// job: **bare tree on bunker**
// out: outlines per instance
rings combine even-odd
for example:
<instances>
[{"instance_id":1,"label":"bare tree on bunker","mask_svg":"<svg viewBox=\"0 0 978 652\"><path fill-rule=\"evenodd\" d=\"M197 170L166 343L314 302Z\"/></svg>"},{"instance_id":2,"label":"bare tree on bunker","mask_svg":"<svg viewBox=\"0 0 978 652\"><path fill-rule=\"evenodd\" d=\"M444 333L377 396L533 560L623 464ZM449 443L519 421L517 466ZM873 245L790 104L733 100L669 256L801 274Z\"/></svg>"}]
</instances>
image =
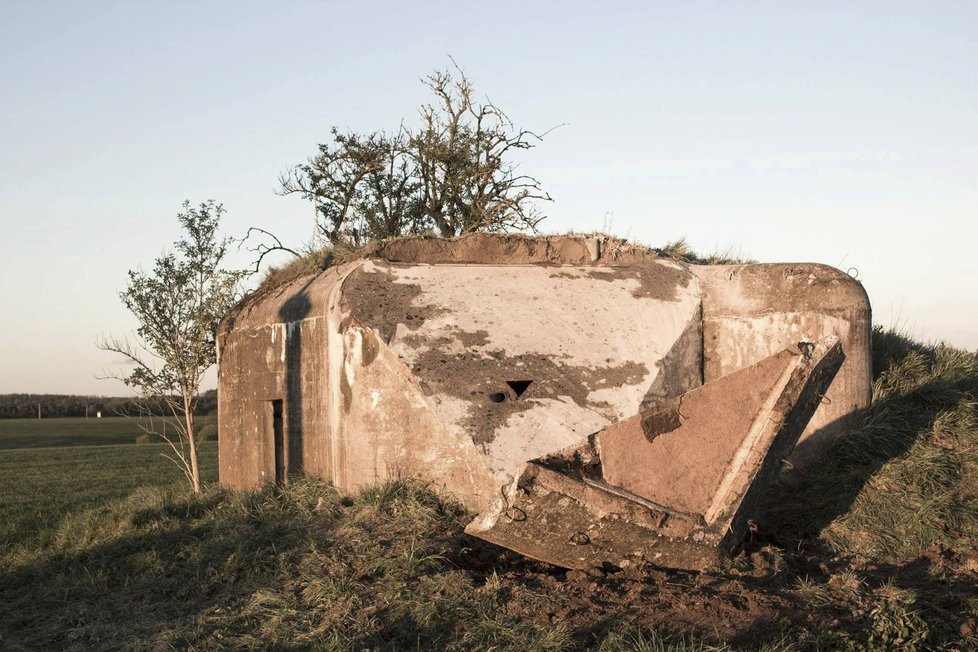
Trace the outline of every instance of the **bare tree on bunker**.
<instances>
[{"instance_id":1,"label":"bare tree on bunker","mask_svg":"<svg viewBox=\"0 0 978 652\"><path fill-rule=\"evenodd\" d=\"M150 418L142 429L167 443L173 455L164 454L181 469L193 491L199 494L201 487L198 448L200 441L194 420L194 412L200 397L200 386L203 376L216 362L215 336L218 324L239 296L239 283L245 272L221 269L230 239L218 235L222 206L210 200L195 208L188 202L183 203L183 212L177 216L184 233L174 244L173 251L165 252L155 260L152 271L129 270L127 288L118 295L137 320L138 326L134 337L104 337L96 344L100 349L122 355L132 367L131 371L110 373L107 377L119 379L138 392L137 410L144 416L155 417L164 405L165 418Z\"/></svg>"},{"instance_id":2,"label":"bare tree on bunker","mask_svg":"<svg viewBox=\"0 0 978 652\"><path fill-rule=\"evenodd\" d=\"M469 79L456 64L454 71L435 71L423 79L434 99L420 108L420 125L413 128L402 123L397 132L345 133L333 127L331 141L320 145L318 154L284 174L280 180L282 194L297 194L315 203L318 233L333 247L357 248L378 239L433 232L445 238L476 231L534 231L543 217L536 202L552 200L536 178L520 173L512 157L518 151L531 149L546 135L515 127L505 112L489 101L479 102Z\"/></svg>"}]
</instances>

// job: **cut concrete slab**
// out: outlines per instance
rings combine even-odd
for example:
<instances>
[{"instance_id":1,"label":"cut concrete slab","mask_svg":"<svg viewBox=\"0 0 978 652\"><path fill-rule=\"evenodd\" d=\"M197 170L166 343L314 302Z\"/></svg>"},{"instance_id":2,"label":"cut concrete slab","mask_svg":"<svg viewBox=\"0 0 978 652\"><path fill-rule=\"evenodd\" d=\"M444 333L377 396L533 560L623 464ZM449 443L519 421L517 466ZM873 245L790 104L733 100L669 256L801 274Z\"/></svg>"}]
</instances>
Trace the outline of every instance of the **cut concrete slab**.
<instances>
[{"instance_id":1,"label":"cut concrete slab","mask_svg":"<svg viewBox=\"0 0 978 652\"><path fill-rule=\"evenodd\" d=\"M601 453L603 476L606 482L670 507L675 511L703 516L708 512L734 458L754 425L769 418L774 401L798 364L799 355L783 351L756 364L707 384L661 406L612 425L598 434L596 444Z\"/></svg>"},{"instance_id":2,"label":"cut concrete slab","mask_svg":"<svg viewBox=\"0 0 978 652\"><path fill-rule=\"evenodd\" d=\"M844 359L839 339L830 337L818 343L802 343L595 433L574 446L524 464L514 480L503 488L499 500L468 526L466 532L534 558L565 567L582 569L602 565L644 561L672 567L702 569L738 544L782 464L817 409Z\"/></svg>"}]
</instances>

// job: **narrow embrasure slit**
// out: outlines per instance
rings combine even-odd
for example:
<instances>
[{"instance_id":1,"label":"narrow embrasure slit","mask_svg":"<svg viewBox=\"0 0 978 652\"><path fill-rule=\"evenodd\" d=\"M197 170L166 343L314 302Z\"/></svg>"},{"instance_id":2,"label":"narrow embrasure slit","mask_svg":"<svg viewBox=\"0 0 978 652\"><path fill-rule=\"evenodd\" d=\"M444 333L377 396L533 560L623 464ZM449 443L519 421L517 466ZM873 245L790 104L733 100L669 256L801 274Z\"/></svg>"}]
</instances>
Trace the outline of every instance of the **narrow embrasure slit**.
<instances>
[{"instance_id":1,"label":"narrow embrasure slit","mask_svg":"<svg viewBox=\"0 0 978 652\"><path fill-rule=\"evenodd\" d=\"M532 383L532 380L517 380L515 381L506 381L506 383L512 390L517 398L521 397L522 395Z\"/></svg>"}]
</instances>

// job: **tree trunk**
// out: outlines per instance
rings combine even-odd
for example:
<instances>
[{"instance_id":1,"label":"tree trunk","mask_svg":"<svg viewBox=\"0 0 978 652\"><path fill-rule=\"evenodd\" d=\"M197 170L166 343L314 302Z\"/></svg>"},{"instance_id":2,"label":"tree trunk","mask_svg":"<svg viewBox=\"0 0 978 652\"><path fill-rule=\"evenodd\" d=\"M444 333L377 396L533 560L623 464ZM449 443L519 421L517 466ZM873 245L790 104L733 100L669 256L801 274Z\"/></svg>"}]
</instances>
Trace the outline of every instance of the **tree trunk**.
<instances>
[{"instance_id":1,"label":"tree trunk","mask_svg":"<svg viewBox=\"0 0 978 652\"><path fill-rule=\"evenodd\" d=\"M197 445L192 411L189 399L185 392L184 397L184 412L189 451L191 476L190 480L192 489L195 494L201 494L201 486L200 475L197 452Z\"/></svg>"}]
</instances>

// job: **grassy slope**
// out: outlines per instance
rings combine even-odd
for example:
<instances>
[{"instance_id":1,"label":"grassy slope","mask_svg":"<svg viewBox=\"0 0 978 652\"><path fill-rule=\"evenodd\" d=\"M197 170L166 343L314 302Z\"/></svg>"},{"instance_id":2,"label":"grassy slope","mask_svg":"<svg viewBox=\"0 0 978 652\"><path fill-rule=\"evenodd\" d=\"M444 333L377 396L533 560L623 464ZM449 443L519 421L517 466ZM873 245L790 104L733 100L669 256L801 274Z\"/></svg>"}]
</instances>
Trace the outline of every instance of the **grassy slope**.
<instances>
[{"instance_id":1,"label":"grassy slope","mask_svg":"<svg viewBox=\"0 0 978 652\"><path fill-rule=\"evenodd\" d=\"M973 353L942 346L922 346L897 333L877 331L873 341L876 373L872 406L860 427L839 442L799 491L804 505L794 520L820 532L820 540L835 552L892 562L937 545L967 545L978 539L978 364Z\"/></svg>"},{"instance_id":2,"label":"grassy slope","mask_svg":"<svg viewBox=\"0 0 978 652\"><path fill-rule=\"evenodd\" d=\"M149 420L144 418L114 417L100 418L0 419L0 450L65 446L80 446L126 444L134 443L137 437L144 433L139 426L149 425ZM213 416L195 417L199 426L214 422ZM162 422L157 418L156 423Z\"/></svg>"},{"instance_id":3,"label":"grassy slope","mask_svg":"<svg viewBox=\"0 0 978 652\"><path fill-rule=\"evenodd\" d=\"M122 499L92 497L93 508L68 504L41 524L44 533L0 552L0 648L218 648L234 647L356 649L725 649L766 645L773 649L961 649L978 644L978 434L975 401L978 379L974 356L950 349L925 347L890 333L876 332L877 379L874 403L863 423L769 515L739 558L706 574L667 572L648 567L586 576L531 562L461 535L467 516L452 502L410 482L395 482L345 497L315 480L255 494L229 493L214 487L197 499L170 488L143 488ZM38 491L25 482L6 482L2 495L68 495L131 473L131 466L83 480L66 459L62 484ZM28 468L43 451L6 451L23 455L6 470Z\"/></svg>"},{"instance_id":4,"label":"grassy slope","mask_svg":"<svg viewBox=\"0 0 978 652\"><path fill-rule=\"evenodd\" d=\"M346 497L318 481L304 481L286 490L249 494L224 492L214 488L199 499L147 488L98 509L66 516L52 545L0 567L0 643L7 649L174 649L453 649L570 650L591 646L606 650L659 648L667 643L655 633L641 631L618 616L622 598L587 603L572 593L589 590L590 577L565 579L563 573L465 540L460 533L467 517L458 505L413 482L394 482ZM636 574L621 590L653 599L673 576L646 577ZM681 649L728 649L691 643L679 638ZM735 600L740 590L719 590L719 602ZM559 621L576 619L585 624L574 626Z\"/></svg>"}]
</instances>

